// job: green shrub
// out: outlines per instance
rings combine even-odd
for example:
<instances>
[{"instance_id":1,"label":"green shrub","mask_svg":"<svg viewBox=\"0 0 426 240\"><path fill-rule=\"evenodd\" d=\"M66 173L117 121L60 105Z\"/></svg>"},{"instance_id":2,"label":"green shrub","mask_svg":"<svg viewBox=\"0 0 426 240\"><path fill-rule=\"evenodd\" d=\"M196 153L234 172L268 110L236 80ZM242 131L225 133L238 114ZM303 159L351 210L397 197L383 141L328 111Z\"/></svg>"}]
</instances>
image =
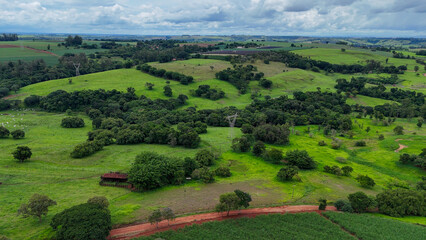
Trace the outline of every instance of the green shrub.
<instances>
[{"instance_id":1,"label":"green shrub","mask_svg":"<svg viewBox=\"0 0 426 240\"><path fill-rule=\"evenodd\" d=\"M371 188L375 186L375 183L373 179L367 175L358 175L358 177L356 177L356 180L360 183L362 187L369 188Z\"/></svg>"},{"instance_id":2,"label":"green shrub","mask_svg":"<svg viewBox=\"0 0 426 240\"><path fill-rule=\"evenodd\" d=\"M10 131L6 128L2 126L0 126L0 138L5 138L9 137L10 133Z\"/></svg>"},{"instance_id":3,"label":"green shrub","mask_svg":"<svg viewBox=\"0 0 426 240\"><path fill-rule=\"evenodd\" d=\"M284 159L288 162L288 164L296 166L300 169L312 169L316 168L317 165L315 161L309 155L307 151L305 150L296 150L298 149L291 151L287 151L286 155Z\"/></svg>"},{"instance_id":4,"label":"green shrub","mask_svg":"<svg viewBox=\"0 0 426 240\"><path fill-rule=\"evenodd\" d=\"M206 149L201 149L203 150L198 151L195 156L195 160L199 163L200 166L211 166L213 163L215 159L215 155L210 151Z\"/></svg>"},{"instance_id":5,"label":"green shrub","mask_svg":"<svg viewBox=\"0 0 426 240\"><path fill-rule=\"evenodd\" d=\"M320 199L319 200L319 210L325 210L327 205L327 200L322 198Z\"/></svg>"},{"instance_id":6,"label":"green shrub","mask_svg":"<svg viewBox=\"0 0 426 240\"><path fill-rule=\"evenodd\" d=\"M281 181L286 181L291 180L294 176L298 174L298 167L294 166L286 166L282 168L281 168L277 174L277 178Z\"/></svg>"},{"instance_id":7,"label":"green shrub","mask_svg":"<svg viewBox=\"0 0 426 240\"><path fill-rule=\"evenodd\" d=\"M348 198L352 207L355 212L359 213L366 212L368 208L374 206L374 201L371 197L367 196L364 192L355 192L357 193L350 194L349 193Z\"/></svg>"},{"instance_id":8,"label":"green shrub","mask_svg":"<svg viewBox=\"0 0 426 240\"><path fill-rule=\"evenodd\" d=\"M265 144L261 141L256 141L256 142L253 147L252 152L255 156L262 156L264 153L266 149L266 148Z\"/></svg>"},{"instance_id":9,"label":"green shrub","mask_svg":"<svg viewBox=\"0 0 426 240\"><path fill-rule=\"evenodd\" d=\"M361 147L366 146L366 142L363 140L359 140L361 141L356 141L355 144L355 146Z\"/></svg>"},{"instance_id":10,"label":"green shrub","mask_svg":"<svg viewBox=\"0 0 426 240\"><path fill-rule=\"evenodd\" d=\"M401 217L410 215L417 216L426 216L426 191L420 191L404 189L396 189L394 190L386 190L376 196L377 205L380 213L381 213L395 217Z\"/></svg>"},{"instance_id":11,"label":"green shrub","mask_svg":"<svg viewBox=\"0 0 426 240\"><path fill-rule=\"evenodd\" d=\"M103 146L101 142L95 141L88 141L77 145L71 153L70 156L73 158L82 158L93 154L98 151L102 150Z\"/></svg>"},{"instance_id":12,"label":"green shrub","mask_svg":"<svg viewBox=\"0 0 426 240\"><path fill-rule=\"evenodd\" d=\"M65 128L81 128L85 126L84 120L82 118L76 117L67 117L62 119L61 126Z\"/></svg>"},{"instance_id":13,"label":"green shrub","mask_svg":"<svg viewBox=\"0 0 426 240\"><path fill-rule=\"evenodd\" d=\"M322 140L318 142L318 145L321 146L326 146L327 145L325 141L323 140Z\"/></svg>"},{"instance_id":14,"label":"green shrub","mask_svg":"<svg viewBox=\"0 0 426 240\"><path fill-rule=\"evenodd\" d=\"M198 162L194 159L189 157L185 157L184 159L183 166L185 174L185 176L191 176L191 175L199 166Z\"/></svg>"},{"instance_id":15,"label":"green shrub","mask_svg":"<svg viewBox=\"0 0 426 240\"><path fill-rule=\"evenodd\" d=\"M282 159L283 159L283 155L281 150L274 148L269 149L271 150L266 150L264 154L263 153L263 158L264 160L272 163L277 164L281 163Z\"/></svg>"},{"instance_id":16,"label":"green shrub","mask_svg":"<svg viewBox=\"0 0 426 240\"><path fill-rule=\"evenodd\" d=\"M82 239L106 239L112 227L111 220L110 211L99 204L88 203L84 203L65 210L55 215L52 219L50 225L56 232L56 240Z\"/></svg>"},{"instance_id":17,"label":"green shrub","mask_svg":"<svg viewBox=\"0 0 426 240\"><path fill-rule=\"evenodd\" d=\"M380 140L384 140L384 135L382 134L380 134L378 139Z\"/></svg>"},{"instance_id":18,"label":"green shrub","mask_svg":"<svg viewBox=\"0 0 426 240\"><path fill-rule=\"evenodd\" d=\"M230 177L231 175L230 169L227 167L222 166L220 167L215 170L215 174L218 176L223 177Z\"/></svg>"},{"instance_id":19,"label":"green shrub","mask_svg":"<svg viewBox=\"0 0 426 240\"><path fill-rule=\"evenodd\" d=\"M25 132L23 130L17 129L19 130L15 130L11 132L12 137L15 139L20 139L25 137Z\"/></svg>"}]
</instances>

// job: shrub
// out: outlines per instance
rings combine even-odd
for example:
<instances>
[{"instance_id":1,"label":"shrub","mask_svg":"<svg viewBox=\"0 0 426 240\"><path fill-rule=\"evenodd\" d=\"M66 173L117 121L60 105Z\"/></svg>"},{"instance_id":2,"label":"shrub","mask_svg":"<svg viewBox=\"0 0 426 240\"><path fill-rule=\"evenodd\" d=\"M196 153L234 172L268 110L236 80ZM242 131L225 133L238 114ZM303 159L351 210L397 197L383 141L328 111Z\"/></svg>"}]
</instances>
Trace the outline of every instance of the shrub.
<instances>
[{"instance_id":1,"label":"shrub","mask_svg":"<svg viewBox=\"0 0 426 240\"><path fill-rule=\"evenodd\" d=\"M363 140L359 140L361 141L356 141L355 144L355 146L361 147L366 146L366 142Z\"/></svg>"},{"instance_id":2,"label":"shrub","mask_svg":"<svg viewBox=\"0 0 426 240\"><path fill-rule=\"evenodd\" d=\"M200 169L200 178L203 182L204 183L210 183L214 182L215 178L214 180L214 172L212 172L209 168L205 167L204 167Z\"/></svg>"},{"instance_id":3,"label":"shrub","mask_svg":"<svg viewBox=\"0 0 426 240\"><path fill-rule=\"evenodd\" d=\"M291 165L297 166L298 168L303 169L312 169L316 168L317 164L316 163L309 155L306 150L300 150L302 151L295 149L297 150L289 151L286 153L285 160Z\"/></svg>"},{"instance_id":4,"label":"shrub","mask_svg":"<svg viewBox=\"0 0 426 240\"><path fill-rule=\"evenodd\" d=\"M404 134L403 130L404 132L404 128L401 126L396 126L393 130L396 136L397 135L403 135Z\"/></svg>"},{"instance_id":5,"label":"shrub","mask_svg":"<svg viewBox=\"0 0 426 240\"><path fill-rule=\"evenodd\" d=\"M318 142L318 145L321 146L326 146L327 145L325 141L323 140L322 140Z\"/></svg>"},{"instance_id":6,"label":"shrub","mask_svg":"<svg viewBox=\"0 0 426 240\"><path fill-rule=\"evenodd\" d=\"M24 99L24 104L28 107L34 107L38 106L38 105L40 102L40 97L35 95L32 95Z\"/></svg>"},{"instance_id":7,"label":"shrub","mask_svg":"<svg viewBox=\"0 0 426 240\"><path fill-rule=\"evenodd\" d=\"M294 166L286 166L282 168L278 171L277 178L281 181L286 181L291 180L294 176L298 174L298 167Z\"/></svg>"},{"instance_id":8,"label":"shrub","mask_svg":"<svg viewBox=\"0 0 426 240\"><path fill-rule=\"evenodd\" d=\"M275 164L279 164L283 158L282 151L278 149L274 148L269 149L271 150L266 150L264 154L263 155L263 159L267 161Z\"/></svg>"},{"instance_id":9,"label":"shrub","mask_svg":"<svg viewBox=\"0 0 426 240\"><path fill-rule=\"evenodd\" d=\"M173 93L172 94L172 90L170 86L166 85L163 89L164 89L164 95L168 97L172 97Z\"/></svg>"},{"instance_id":10,"label":"shrub","mask_svg":"<svg viewBox=\"0 0 426 240\"><path fill-rule=\"evenodd\" d=\"M251 143L247 137L243 136L242 137L233 139L233 142L231 148L236 152L246 152L250 151L251 145Z\"/></svg>"},{"instance_id":11,"label":"shrub","mask_svg":"<svg viewBox=\"0 0 426 240\"><path fill-rule=\"evenodd\" d=\"M349 166L345 166L340 169L343 171L343 175L346 176L350 176L350 175L353 170L353 168Z\"/></svg>"},{"instance_id":12,"label":"shrub","mask_svg":"<svg viewBox=\"0 0 426 240\"><path fill-rule=\"evenodd\" d=\"M333 175L341 176L342 174L342 169L335 165L331 167L327 165L324 166L324 171L328 173L335 174Z\"/></svg>"},{"instance_id":13,"label":"shrub","mask_svg":"<svg viewBox=\"0 0 426 240\"><path fill-rule=\"evenodd\" d=\"M26 160L31 158L32 154L31 149L29 147L25 146L18 146L16 150L12 152L13 157L18 160L18 161L22 163L23 162Z\"/></svg>"},{"instance_id":14,"label":"shrub","mask_svg":"<svg viewBox=\"0 0 426 240\"><path fill-rule=\"evenodd\" d=\"M262 141L266 143L275 144L288 144L289 140L290 132L288 127L284 125L278 125L264 124L266 125L261 125L255 128L253 132L253 134L256 140L258 140Z\"/></svg>"},{"instance_id":15,"label":"shrub","mask_svg":"<svg viewBox=\"0 0 426 240\"><path fill-rule=\"evenodd\" d=\"M10 131L6 128L4 126L0 126L0 138L5 138L9 137L10 133Z\"/></svg>"},{"instance_id":16,"label":"shrub","mask_svg":"<svg viewBox=\"0 0 426 240\"><path fill-rule=\"evenodd\" d=\"M337 138L334 138L331 144L332 149L339 149L342 145L343 144L341 140Z\"/></svg>"},{"instance_id":17,"label":"shrub","mask_svg":"<svg viewBox=\"0 0 426 240\"><path fill-rule=\"evenodd\" d=\"M380 134L378 138L380 140L384 140L384 135L382 134Z\"/></svg>"},{"instance_id":18,"label":"shrub","mask_svg":"<svg viewBox=\"0 0 426 240\"><path fill-rule=\"evenodd\" d=\"M262 79L259 81L259 85L263 87L264 88L271 88L271 87L273 83L271 80L266 79Z\"/></svg>"},{"instance_id":19,"label":"shrub","mask_svg":"<svg viewBox=\"0 0 426 240\"><path fill-rule=\"evenodd\" d=\"M399 161L404 164L414 163L417 159L418 157L414 154L410 155L410 154L405 153L401 155L400 154L400 158Z\"/></svg>"},{"instance_id":20,"label":"shrub","mask_svg":"<svg viewBox=\"0 0 426 240\"><path fill-rule=\"evenodd\" d=\"M67 117L62 119L61 126L65 128L81 128L85 126L84 120L82 118L76 117Z\"/></svg>"},{"instance_id":21,"label":"shrub","mask_svg":"<svg viewBox=\"0 0 426 240\"><path fill-rule=\"evenodd\" d=\"M183 164L184 172L185 172L185 176L191 176L191 175L199 166L198 162L194 159L189 157L185 157Z\"/></svg>"},{"instance_id":22,"label":"shrub","mask_svg":"<svg viewBox=\"0 0 426 240\"><path fill-rule=\"evenodd\" d=\"M367 175L358 175L358 177L356 177L356 180L360 183L362 187L369 188L370 188L374 187L375 183L374 180Z\"/></svg>"},{"instance_id":23,"label":"shrub","mask_svg":"<svg viewBox=\"0 0 426 240\"><path fill-rule=\"evenodd\" d=\"M246 123L242 125L241 128L241 132L245 134L252 134L254 129L255 128L251 125Z\"/></svg>"},{"instance_id":24,"label":"shrub","mask_svg":"<svg viewBox=\"0 0 426 240\"><path fill-rule=\"evenodd\" d=\"M386 190L376 196L377 205L379 209L379 212L388 215L395 217L401 217L410 215L419 216L426 216L426 202L425 200L426 196L426 192L422 191L409 190L405 189L396 189L394 190Z\"/></svg>"},{"instance_id":25,"label":"shrub","mask_svg":"<svg viewBox=\"0 0 426 240\"><path fill-rule=\"evenodd\" d=\"M56 235L55 239L59 240L78 239L106 239L112 227L111 220L110 211L98 204L89 203L85 203L75 206L74 206L59 213L54 216L50 224L52 228L56 231Z\"/></svg>"},{"instance_id":26,"label":"shrub","mask_svg":"<svg viewBox=\"0 0 426 240\"><path fill-rule=\"evenodd\" d=\"M215 170L215 174L218 176L223 177L230 177L231 175L230 169L228 167L224 167L222 166L220 167Z\"/></svg>"},{"instance_id":27,"label":"shrub","mask_svg":"<svg viewBox=\"0 0 426 240\"><path fill-rule=\"evenodd\" d=\"M340 211L352 213L353 211L353 209L349 201L343 200L337 200L334 204L335 208Z\"/></svg>"},{"instance_id":28,"label":"shrub","mask_svg":"<svg viewBox=\"0 0 426 240\"><path fill-rule=\"evenodd\" d=\"M214 154L210 151L206 149L202 149L196 153L195 159L199 164L199 165L203 167L206 166L211 166L213 163L215 159L215 158Z\"/></svg>"},{"instance_id":29,"label":"shrub","mask_svg":"<svg viewBox=\"0 0 426 240\"><path fill-rule=\"evenodd\" d=\"M319 200L319 210L325 210L327 205L327 200L322 198L320 199Z\"/></svg>"},{"instance_id":30,"label":"shrub","mask_svg":"<svg viewBox=\"0 0 426 240\"><path fill-rule=\"evenodd\" d=\"M73 151L71 152L70 156L73 158L82 158L93 154L98 151L100 151L103 147L102 143L97 141L88 141L75 146L75 147Z\"/></svg>"},{"instance_id":31,"label":"shrub","mask_svg":"<svg viewBox=\"0 0 426 240\"><path fill-rule=\"evenodd\" d=\"M347 159L343 157L336 157L336 161L340 163L345 163L343 164L347 163Z\"/></svg>"},{"instance_id":32,"label":"shrub","mask_svg":"<svg viewBox=\"0 0 426 240\"><path fill-rule=\"evenodd\" d=\"M20 139L25 137L25 132L23 130L17 129L19 130L12 131L11 134L14 139Z\"/></svg>"},{"instance_id":33,"label":"shrub","mask_svg":"<svg viewBox=\"0 0 426 240\"><path fill-rule=\"evenodd\" d=\"M87 203L97 204L101 206L106 209L108 209L109 203L106 197L102 196L97 196L93 197L89 199L88 199Z\"/></svg>"},{"instance_id":34,"label":"shrub","mask_svg":"<svg viewBox=\"0 0 426 240\"><path fill-rule=\"evenodd\" d=\"M176 185L181 184L184 180L185 172L183 166L183 161L180 159L169 157L152 152L142 152L141 154L137 155L133 164L128 174L129 183L130 181L137 189L142 190L149 190L172 184Z\"/></svg>"},{"instance_id":35,"label":"shrub","mask_svg":"<svg viewBox=\"0 0 426 240\"><path fill-rule=\"evenodd\" d=\"M252 152L255 156L262 156L264 153L266 149L266 148L265 144L261 141L256 141L256 142L253 147Z\"/></svg>"},{"instance_id":36,"label":"shrub","mask_svg":"<svg viewBox=\"0 0 426 240\"><path fill-rule=\"evenodd\" d=\"M359 213L366 212L368 208L372 207L374 204L374 200L368 196L363 192L355 192L357 193L350 194L349 193L348 198L352 207L355 212Z\"/></svg>"}]
</instances>

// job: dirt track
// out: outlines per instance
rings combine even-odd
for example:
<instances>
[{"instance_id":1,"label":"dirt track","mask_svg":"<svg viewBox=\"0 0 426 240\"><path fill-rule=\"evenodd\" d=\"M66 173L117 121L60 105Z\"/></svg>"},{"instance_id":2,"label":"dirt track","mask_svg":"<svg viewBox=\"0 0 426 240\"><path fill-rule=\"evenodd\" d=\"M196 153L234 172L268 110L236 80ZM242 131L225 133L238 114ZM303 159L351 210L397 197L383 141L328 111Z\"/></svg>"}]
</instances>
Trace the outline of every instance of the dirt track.
<instances>
[{"instance_id":1,"label":"dirt track","mask_svg":"<svg viewBox=\"0 0 426 240\"><path fill-rule=\"evenodd\" d=\"M394 151L397 152L398 152L405 148L408 148L408 146L398 143L399 144L399 148ZM395 142L397 142L401 140L404 140L402 139L396 139Z\"/></svg>"},{"instance_id":2,"label":"dirt track","mask_svg":"<svg viewBox=\"0 0 426 240\"><path fill-rule=\"evenodd\" d=\"M34 51L39 53L43 53L58 57L58 55L49 51L38 49L37 49L30 47L26 46L22 46L24 48L26 48ZM18 48L21 46L14 45L0 45L0 48Z\"/></svg>"},{"instance_id":3,"label":"dirt track","mask_svg":"<svg viewBox=\"0 0 426 240\"><path fill-rule=\"evenodd\" d=\"M183 217L176 218L170 225L165 221L160 222L158 229L149 223L140 224L111 230L110 235L107 239L114 240L118 240L131 239L137 237L151 235L155 233L169 230L182 228L188 225L197 224L201 224L205 222L239 218L244 217L254 217L258 215L277 213L282 213L280 214L289 213L312 212L320 212L317 205L298 205L294 206L284 206L264 208L259 208L231 211L230 216L226 216L226 214L212 213L207 213ZM332 206L328 206L325 210L332 211L336 211L336 208Z\"/></svg>"}]
</instances>

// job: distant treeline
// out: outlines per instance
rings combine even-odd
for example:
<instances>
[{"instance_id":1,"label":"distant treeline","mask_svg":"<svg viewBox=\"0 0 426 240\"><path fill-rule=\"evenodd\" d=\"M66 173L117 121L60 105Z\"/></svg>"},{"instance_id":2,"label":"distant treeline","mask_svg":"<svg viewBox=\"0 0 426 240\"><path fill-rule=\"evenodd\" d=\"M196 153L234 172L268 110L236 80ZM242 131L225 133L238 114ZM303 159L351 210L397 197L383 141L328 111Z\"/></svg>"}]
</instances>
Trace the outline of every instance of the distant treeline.
<instances>
[{"instance_id":1,"label":"distant treeline","mask_svg":"<svg viewBox=\"0 0 426 240\"><path fill-rule=\"evenodd\" d=\"M79 54L66 54L59 58L59 63L54 66L47 66L45 62L41 59L30 62L17 61L17 62L0 63L0 98L8 95L9 91L16 91L25 86L36 83L50 80L75 76L76 72L73 63L80 63L80 74L85 74L122 68L126 65L119 61L114 61L110 59L103 59L99 61L88 59L84 53Z\"/></svg>"},{"instance_id":2,"label":"distant treeline","mask_svg":"<svg viewBox=\"0 0 426 240\"><path fill-rule=\"evenodd\" d=\"M0 35L0 41L17 41L18 39L18 35L16 34L10 34L4 33Z\"/></svg>"},{"instance_id":3,"label":"distant treeline","mask_svg":"<svg viewBox=\"0 0 426 240\"><path fill-rule=\"evenodd\" d=\"M367 60L367 65L353 64L348 65L344 64L334 64L327 62L319 60L314 60L309 58L303 57L297 54L291 52L285 51L269 51L265 52L261 52L251 56L251 57L268 61L272 61L285 63L289 67L311 70L317 72L321 70L328 72L333 72L346 74L375 72L376 73L403 74L407 67L403 65L397 67L393 66L382 66L380 62L373 60ZM237 62L243 60L242 56L237 56L233 59Z\"/></svg>"}]
</instances>

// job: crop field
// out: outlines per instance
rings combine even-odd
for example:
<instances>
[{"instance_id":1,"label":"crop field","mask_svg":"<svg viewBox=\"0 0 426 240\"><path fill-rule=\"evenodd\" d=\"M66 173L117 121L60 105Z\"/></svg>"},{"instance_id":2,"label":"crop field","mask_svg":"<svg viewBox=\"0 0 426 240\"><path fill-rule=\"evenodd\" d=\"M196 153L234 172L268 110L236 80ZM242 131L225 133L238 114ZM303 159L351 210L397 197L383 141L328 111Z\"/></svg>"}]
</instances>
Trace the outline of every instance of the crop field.
<instances>
[{"instance_id":1,"label":"crop field","mask_svg":"<svg viewBox=\"0 0 426 240\"><path fill-rule=\"evenodd\" d=\"M184 239L207 239L211 240L230 239L313 239L322 239L320 240L334 239L338 240L342 239L357 239L340 229L340 227L327 220L316 213L300 213L298 214L273 214L254 217L256 218L245 218L233 220L226 220L219 222L211 222L200 225L195 224L176 231L170 231L158 233L148 237L139 238L139 240L152 239L167 239L171 240Z\"/></svg>"},{"instance_id":2,"label":"crop field","mask_svg":"<svg viewBox=\"0 0 426 240\"><path fill-rule=\"evenodd\" d=\"M361 239L370 240L388 240L411 239L423 239L426 234L426 228L423 226L418 226L389 219L385 219L365 214L353 214L345 213L327 212L323 214L328 217L332 221L340 225L350 232L354 234Z\"/></svg>"}]
</instances>

